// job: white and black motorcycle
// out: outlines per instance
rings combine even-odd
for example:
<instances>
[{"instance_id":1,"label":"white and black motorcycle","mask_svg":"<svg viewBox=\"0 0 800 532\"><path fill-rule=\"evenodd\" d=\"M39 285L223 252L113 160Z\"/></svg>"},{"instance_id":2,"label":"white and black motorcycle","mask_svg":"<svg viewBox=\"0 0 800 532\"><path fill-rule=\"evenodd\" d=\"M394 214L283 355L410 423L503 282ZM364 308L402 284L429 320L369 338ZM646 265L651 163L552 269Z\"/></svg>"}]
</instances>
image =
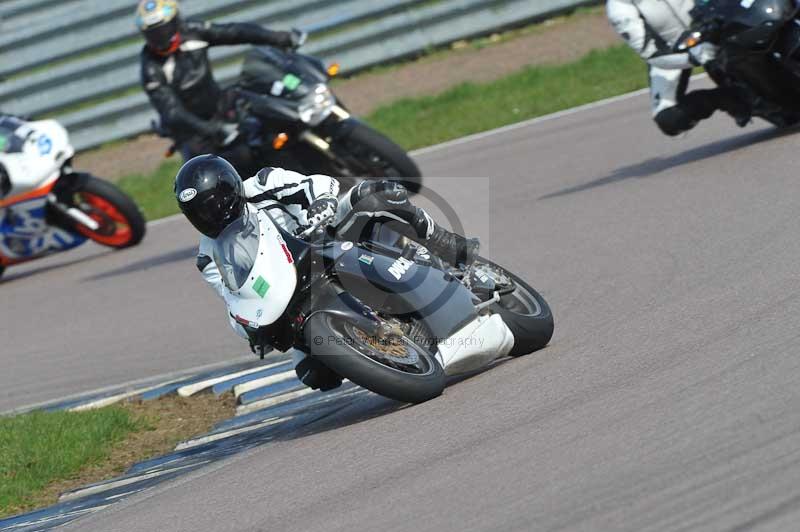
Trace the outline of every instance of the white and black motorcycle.
<instances>
[{"instance_id":1,"label":"white and black motorcycle","mask_svg":"<svg viewBox=\"0 0 800 532\"><path fill-rule=\"evenodd\" d=\"M342 377L383 396L404 402L419 403L442 394L446 376L482 368L499 357L524 355L545 347L553 334L553 318L547 302L517 275L481 257L470 268L454 268L429 253L427 249L381 226L375 226L369 237L356 242L337 238L331 229L306 228L301 239L282 230L265 211L250 209L237 221L228 226L215 241L214 256L227 289L225 298L232 318L245 329L253 345L286 351L293 348L313 356Z\"/></svg>"},{"instance_id":2,"label":"white and black motorcycle","mask_svg":"<svg viewBox=\"0 0 800 532\"><path fill-rule=\"evenodd\" d=\"M88 174L74 171L71 162L75 152L69 141L68 132L54 120L28 121L12 116L1 116L0 121L0 276L6 267L77 247L88 240L113 248L124 248L139 244L145 233L145 221L135 203L114 185Z\"/></svg>"}]
</instances>

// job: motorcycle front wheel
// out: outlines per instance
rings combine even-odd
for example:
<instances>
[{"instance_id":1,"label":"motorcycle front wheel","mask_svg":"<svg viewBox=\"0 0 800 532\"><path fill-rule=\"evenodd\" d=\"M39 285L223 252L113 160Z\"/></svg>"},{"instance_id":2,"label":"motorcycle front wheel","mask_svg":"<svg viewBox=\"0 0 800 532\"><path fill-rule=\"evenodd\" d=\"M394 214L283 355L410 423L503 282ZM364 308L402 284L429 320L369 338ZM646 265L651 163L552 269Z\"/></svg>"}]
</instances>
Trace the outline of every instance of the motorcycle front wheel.
<instances>
[{"instance_id":1,"label":"motorcycle front wheel","mask_svg":"<svg viewBox=\"0 0 800 532\"><path fill-rule=\"evenodd\" d=\"M73 198L73 203L75 207L82 211L100 225L97 229L93 230L83 225L77 224L74 229L84 236L102 245L117 249L121 249L134 246L141 242L146 232L146 224L143 216L139 209L132 199L114 185L92 176L88 176L85 181L75 192Z\"/></svg>"},{"instance_id":2,"label":"motorcycle front wheel","mask_svg":"<svg viewBox=\"0 0 800 532\"><path fill-rule=\"evenodd\" d=\"M305 338L312 355L336 373L373 392L388 398L409 403L421 403L439 396L444 391L446 377L443 368L433 354L407 335L387 340L374 337L342 318L328 314L318 314L310 319L305 328Z\"/></svg>"},{"instance_id":3,"label":"motorcycle front wheel","mask_svg":"<svg viewBox=\"0 0 800 532\"><path fill-rule=\"evenodd\" d=\"M360 122L355 122L346 133L336 140L334 147L334 152L343 152L346 158L353 161L351 170L355 176L367 178L383 178L402 182L413 193L419 192L422 182L422 175L420 169L404 149L379 132Z\"/></svg>"}]
</instances>

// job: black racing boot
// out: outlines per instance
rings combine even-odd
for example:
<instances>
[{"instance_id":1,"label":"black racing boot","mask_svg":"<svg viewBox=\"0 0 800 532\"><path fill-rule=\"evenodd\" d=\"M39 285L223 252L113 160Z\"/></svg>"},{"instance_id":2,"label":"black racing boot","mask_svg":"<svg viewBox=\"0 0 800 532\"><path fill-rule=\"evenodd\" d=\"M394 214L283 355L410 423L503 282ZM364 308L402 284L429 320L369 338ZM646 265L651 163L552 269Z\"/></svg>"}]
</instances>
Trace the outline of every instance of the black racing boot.
<instances>
[{"instance_id":1,"label":"black racing boot","mask_svg":"<svg viewBox=\"0 0 800 532\"><path fill-rule=\"evenodd\" d=\"M747 103L747 96L733 87L718 87L713 89L696 90L684 96L680 105L685 108L692 120L697 121L708 118L717 110L721 110L729 114L741 128L750 123L752 112L751 105Z\"/></svg>"},{"instance_id":2,"label":"black racing boot","mask_svg":"<svg viewBox=\"0 0 800 532\"><path fill-rule=\"evenodd\" d=\"M472 264L478 255L480 246L479 240L475 238L468 239L462 236L446 230L436 225L431 235L424 243L428 250L448 263L458 266L468 266Z\"/></svg>"}]
</instances>

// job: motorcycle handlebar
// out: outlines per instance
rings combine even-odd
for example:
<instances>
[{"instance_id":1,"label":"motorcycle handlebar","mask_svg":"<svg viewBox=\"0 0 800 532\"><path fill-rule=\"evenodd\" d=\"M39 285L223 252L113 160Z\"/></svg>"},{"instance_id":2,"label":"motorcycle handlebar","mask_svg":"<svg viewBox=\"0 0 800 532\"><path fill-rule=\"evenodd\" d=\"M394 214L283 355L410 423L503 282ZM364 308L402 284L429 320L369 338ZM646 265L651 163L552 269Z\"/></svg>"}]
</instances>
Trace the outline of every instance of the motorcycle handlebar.
<instances>
[{"instance_id":1,"label":"motorcycle handlebar","mask_svg":"<svg viewBox=\"0 0 800 532\"><path fill-rule=\"evenodd\" d=\"M298 227L293 234L296 238L304 238L308 236L321 227L321 226L330 220L326 219L320 221L315 224L303 226Z\"/></svg>"}]
</instances>

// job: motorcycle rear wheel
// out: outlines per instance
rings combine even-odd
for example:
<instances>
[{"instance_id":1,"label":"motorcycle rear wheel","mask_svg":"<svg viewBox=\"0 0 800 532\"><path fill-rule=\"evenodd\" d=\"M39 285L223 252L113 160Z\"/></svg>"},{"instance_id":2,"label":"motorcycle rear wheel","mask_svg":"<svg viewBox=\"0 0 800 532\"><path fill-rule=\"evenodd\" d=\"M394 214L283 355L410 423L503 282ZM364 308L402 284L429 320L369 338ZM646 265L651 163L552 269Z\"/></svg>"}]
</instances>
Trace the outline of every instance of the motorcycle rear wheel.
<instances>
[{"instance_id":1,"label":"motorcycle rear wheel","mask_svg":"<svg viewBox=\"0 0 800 532\"><path fill-rule=\"evenodd\" d=\"M398 401L417 404L438 397L443 392L445 384L445 373L439 362L432 353L407 336L389 343L376 339L344 319L328 314L318 314L310 319L305 328L305 337L313 356L341 376L375 393Z\"/></svg>"},{"instance_id":2,"label":"motorcycle rear wheel","mask_svg":"<svg viewBox=\"0 0 800 532\"><path fill-rule=\"evenodd\" d=\"M121 249L134 246L141 242L146 232L146 224L142 214L134 201L114 185L90 175L74 195L74 203L76 207L88 215L101 225L96 231L82 225L76 225L74 229L84 236L102 245L117 249Z\"/></svg>"},{"instance_id":3,"label":"motorcycle rear wheel","mask_svg":"<svg viewBox=\"0 0 800 532\"><path fill-rule=\"evenodd\" d=\"M795 127L800 121L800 114L789 112L779 113L764 116L763 118L774 126L780 129L789 129Z\"/></svg>"}]
</instances>

